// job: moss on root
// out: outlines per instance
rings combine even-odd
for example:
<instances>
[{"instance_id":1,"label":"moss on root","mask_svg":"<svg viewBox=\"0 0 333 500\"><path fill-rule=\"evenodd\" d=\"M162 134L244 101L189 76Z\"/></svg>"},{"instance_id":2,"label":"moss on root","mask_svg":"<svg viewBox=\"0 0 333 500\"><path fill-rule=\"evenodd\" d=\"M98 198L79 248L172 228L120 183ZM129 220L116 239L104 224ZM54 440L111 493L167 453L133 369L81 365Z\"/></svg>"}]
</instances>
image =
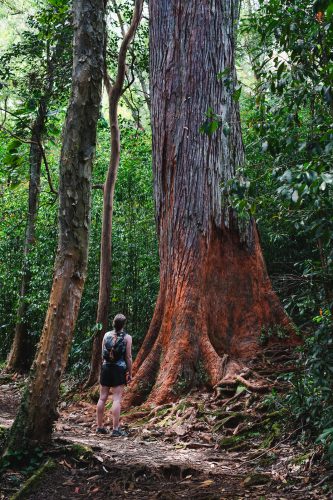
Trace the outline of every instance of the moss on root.
<instances>
[{"instance_id":1,"label":"moss on root","mask_svg":"<svg viewBox=\"0 0 333 500\"><path fill-rule=\"evenodd\" d=\"M55 468L56 465L54 461L49 459L44 464L40 466L34 474L25 481L19 491L12 496L9 500L17 500L25 498L29 494L31 493L42 478L46 473Z\"/></svg>"},{"instance_id":2,"label":"moss on root","mask_svg":"<svg viewBox=\"0 0 333 500\"><path fill-rule=\"evenodd\" d=\"M73 457L79 460L86 460L92 457L93 455L93 450L88 446L80 444L73 444L69 450L68 451L72 458Z\"/></svg>"},{"instance_id":3,"label":"moss on root","mask_svg":"<svg viewBox=\"0 0 333 500\"><path fill-rule=\"evenodd\" d=\"M221 448L226 449L230 451L235 451L247 446L247 442L246 442L248 437L245 435L239 435L235 436L229 436L225 437L219 441L219 444Z\"/></svg>"}]
</instances>

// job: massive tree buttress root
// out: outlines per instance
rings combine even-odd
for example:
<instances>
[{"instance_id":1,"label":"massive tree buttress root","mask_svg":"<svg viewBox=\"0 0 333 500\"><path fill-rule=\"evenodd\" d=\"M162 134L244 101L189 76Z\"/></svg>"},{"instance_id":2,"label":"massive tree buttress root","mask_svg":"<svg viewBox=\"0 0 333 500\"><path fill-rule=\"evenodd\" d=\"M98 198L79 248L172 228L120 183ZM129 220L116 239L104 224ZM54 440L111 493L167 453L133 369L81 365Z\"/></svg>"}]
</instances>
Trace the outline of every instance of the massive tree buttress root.
<instances>
[{"instance_id":1,"label":"massive tree buttress root","mask_svg":"<svg viewBox=\"0 0 333 500\"><path fill-rule=\"evenodd\" d=\"M244 158L238 103L234 96L237 81L235 67L235 33L240 6L237 0L202 1L194 0L186 4L181 0L150 0L150 21L151 106L153 135L153 159L155 197L160 259L160 292L151 325L134 365L135 379L125 398L125 404L138 404L146 400L157 403L176 399L178 394L204 382L214 385L222 378L230 380L244 369L244 364L261 352L259 338L262 330L278 325L292 332L290 322L272 289L266 270L254 221L239 221L222 196L221 183L231 179ZM292 335L286 343L294 341Z\"/></svg>"}]
</instances>

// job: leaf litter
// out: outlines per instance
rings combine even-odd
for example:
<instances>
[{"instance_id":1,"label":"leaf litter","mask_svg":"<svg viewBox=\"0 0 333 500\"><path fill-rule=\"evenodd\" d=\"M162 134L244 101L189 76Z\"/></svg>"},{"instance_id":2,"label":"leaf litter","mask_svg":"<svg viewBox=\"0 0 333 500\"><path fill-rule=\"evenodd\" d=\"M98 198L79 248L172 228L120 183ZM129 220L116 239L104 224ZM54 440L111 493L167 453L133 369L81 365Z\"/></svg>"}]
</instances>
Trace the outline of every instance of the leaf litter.
<instances>
[{"instance_id":1,"label":"leaf litter","mask_svg":"<svg viewBox=\"0 0 333 500\"><path fill-rule=\"evenodd\" d=\"M48 471L25 497L34 500L43 499L82 498L189 499L284 499L332 499L332 480L327 463L323 459L321 448L306 442L302 428L292 428L292 418L283 407L272 410L269 393L256 390L257 368L256 373L249 371L230 384L217 384L213 392L193 392L176 402L162 405L133 408L122 417L122 423L129 433L128 437L115 438L95 434L95 405L86 391L73 390L64 395L59 405L60 419L56 422L53 444L47 452L55 461L55 468ZM7 381L0 386L0 418L3 425L11 426L19 399L20 381ZM22 474L15 483L9 479L20 471L8 471L4 474L0 500L9 499L19 488ZM285 386L272 377L274 370L268 375L265 362L265 380L277 390L284 390ZM106 427L111 427L110 412L106 412ZM83 451L73 453L73 445L83 446Z\"/></svg>"}]
</instances>

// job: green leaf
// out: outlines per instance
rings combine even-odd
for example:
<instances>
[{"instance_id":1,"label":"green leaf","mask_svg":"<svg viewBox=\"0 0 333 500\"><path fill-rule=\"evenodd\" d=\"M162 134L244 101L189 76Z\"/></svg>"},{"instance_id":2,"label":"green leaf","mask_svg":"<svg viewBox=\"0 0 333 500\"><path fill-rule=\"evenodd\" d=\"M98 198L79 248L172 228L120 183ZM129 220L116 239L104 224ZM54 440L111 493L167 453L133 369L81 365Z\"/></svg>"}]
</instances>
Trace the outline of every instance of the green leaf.
<instances>
[{"instance_id":1,"label":"green leaf","mask_svg":"<svg viewBox=\"0 0 333 500\"><path fill-rule=\"evenodd\" d=\"M279 66L277 72L277 77L279 80L281 76L286 67L286 65L283 61Z\"/></svg>"},{"instance_id":2,"label":"green leaf","mask_svg":"<svg viewBox=\"0 0 333 500\"><path fill-rule=\"evenodd\" d=\"M213 121L206 121L200 128L200 132L208 135L212 135L213 133L217 131L220 126L220 122L216 120L211 120Z\"/></svg>"},{"instance_id":3,"label":"green leaf","mask_svg":"<svg viewBox=\"0 0 333 500\"><path fill-rule=\"evenodd\" d=\"M227 124L224 124L223 129L223 133L227 138L230 134L230 126L226 123Z\"/></svg>"},{"instance_id":4,"label":"green leaf","mask_svg":"<svg viewBox=\"0 0 333 500\"><path fill-rule=\"evenodd\" d=\"M292 179L292 174L291 170L287 169L281 177L280 180L284 182L290 183Z\"/></svg>"},{"instance_id":5,"label":"green leaf","mask_svg":"<svg viewBox=\"0 0 333 500\"><path fill-rule=\"evenodd\" d=\"M242 86L240 85L241 86L237 86L235 91L234 91L232 96L233 100L237 102L239 101L242 90Z\"/></svg>"},{"instance_id":6,"label":"green leaf","mask_svg":"<svg viewBox=\"0 0 333 500\"><path fill-rule=\"evenodd\" d=\"M229 76L231 71L231 68L227 67L229 68L226 68L222 71L217 74L218 81L219 80L223 79L223 77Z\"/></svg>"},{"instance_id":7,"label":"green leaf","mask_svg":"<svg viewBox=\"0 0 333 500\"><path fill-rule=\"evenodd\" d=\"M323 173L321 176L324 182L326 182L326 184L333 184L333 174L329 173Z\"/></svg>"}]
</instances>

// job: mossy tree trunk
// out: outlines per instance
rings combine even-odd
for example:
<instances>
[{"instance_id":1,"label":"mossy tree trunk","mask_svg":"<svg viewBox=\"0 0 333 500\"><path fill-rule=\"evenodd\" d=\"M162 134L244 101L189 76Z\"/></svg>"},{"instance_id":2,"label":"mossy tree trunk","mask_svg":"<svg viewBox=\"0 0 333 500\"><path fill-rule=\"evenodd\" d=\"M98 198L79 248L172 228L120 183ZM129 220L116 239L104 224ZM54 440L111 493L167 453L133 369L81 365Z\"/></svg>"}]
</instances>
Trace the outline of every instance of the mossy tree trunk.
<instances>
[{"instance_id":1,"label":"mossy tree trunk","mask_svg":"<svg viewBox=\"0 0 333 500\"><path fill-rule=\"evenodd\" d=\"M50 440L54 422L57 417L57 404L61 377L65 369L86 276L87 266L91 195L91 172L96 143L96 131L100 108L104 64L103 59L105 32L105 0L74 0L73 6L74 26L74 55L72 81L72 92L65 125L60 163L59 207L59 242L51 294L41 339L24 396L17 416L10 433L9 448L21 448L46 442Z\"/></svg>"},{"instance_id":2,"label":"mossy tree trunk","mask_svg":"<svg viewBox=\"0 0 333 500\"><path fill-rule=\"evenodd\" d=\"M222 196L221 183L231 179L244 157L238 101L236 96L235 45L240 2L236 0L193 0L187 3L180 0L150 0L150 24L151 106L153 134L153 162L155 185L155 198L160 260L160 290L152 323L134 365L135 379L125 398L126 404L139 404L147 398L151 402L159 403L175 399L179 393L200 383L204 371L206 381L213 385L224 377L232 378L242 364L260 352L259 338L261 329L277 324L290 328L289 320L272 288L264 263L255 222L251 219L246 223L239 221ZM219 128L212 132L212 122L220 122Z\"/></svg>"}]
</instances>

